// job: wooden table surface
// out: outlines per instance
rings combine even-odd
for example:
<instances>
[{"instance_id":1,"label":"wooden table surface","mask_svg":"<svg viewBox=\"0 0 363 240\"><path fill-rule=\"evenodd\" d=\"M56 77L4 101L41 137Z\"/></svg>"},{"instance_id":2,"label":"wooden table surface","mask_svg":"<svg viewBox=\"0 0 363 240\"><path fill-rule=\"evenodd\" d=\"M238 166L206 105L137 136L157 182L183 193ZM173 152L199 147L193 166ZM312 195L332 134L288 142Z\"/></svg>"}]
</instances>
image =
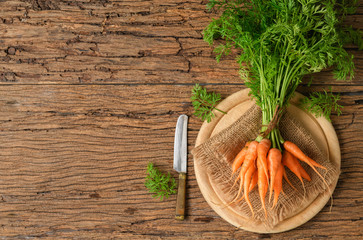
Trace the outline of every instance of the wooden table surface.
<instances>
[{"instance_id":1,"label":"wooden table surface","mask_svg":"<svg viewBox=\"0 0 363 240\"><path fill-rule=\"evenodd\" d=\"M90 239L279 239L363 239L363 53L352 45L347 49L355 55L356 77L352 82L334 82L330 70L316 75L310 89L305 80L298 90L303 93L332 86L332 91L341 94L341 103L344 107L343 114L332 118L341 145L342 157L342 172L334 195L334 205L331 213L328 205L309 222L289 232L266 235L252 233L237 229L220 218L205 201L196 182L191 151L202 122L192 116L192 107L189 99L192 86L196 83L202 83L211 91L219 92L224 97L245 88L237 72L238 68L233 55L216 62L212 50L202 39L202 31L214 15L205 10L206 1L187 0L1 0L0 5L0 150L0 239L44 238L49 239L67 238ZM144 185L147 163L152 162L162 170L177 175L172 169L174 130L177 118L181 114L189 114L187 206L187 218L183 221L174 221L176 195L163 202L151 197ZM347 22L358 28L362 28L363 4L360 0L358 14L347 17Z\"/></svg>"}]
</instances>

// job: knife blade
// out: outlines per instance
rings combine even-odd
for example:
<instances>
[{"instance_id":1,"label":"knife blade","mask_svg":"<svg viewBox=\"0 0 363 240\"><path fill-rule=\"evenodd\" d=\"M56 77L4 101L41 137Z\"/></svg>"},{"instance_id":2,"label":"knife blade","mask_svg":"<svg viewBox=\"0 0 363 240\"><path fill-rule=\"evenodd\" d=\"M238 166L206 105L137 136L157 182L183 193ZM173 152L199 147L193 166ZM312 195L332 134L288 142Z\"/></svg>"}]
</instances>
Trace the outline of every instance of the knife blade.
<instances>
[{"instance_id":1,"label":"knife blade","mask_svg":"<svg viewBox=\"0 0 363 240\"><path fill-rule=\"evenodd\" d=\"M180 220L184 220L185 214L185 192L186 184L187 162L187 130L188 116L184 115L179 116L176 126L175 132L174 147L174 160L173 165L175 171L179 172L178 190L177 197L176 212L175 219Z\"/></svg>"}]
</instances>

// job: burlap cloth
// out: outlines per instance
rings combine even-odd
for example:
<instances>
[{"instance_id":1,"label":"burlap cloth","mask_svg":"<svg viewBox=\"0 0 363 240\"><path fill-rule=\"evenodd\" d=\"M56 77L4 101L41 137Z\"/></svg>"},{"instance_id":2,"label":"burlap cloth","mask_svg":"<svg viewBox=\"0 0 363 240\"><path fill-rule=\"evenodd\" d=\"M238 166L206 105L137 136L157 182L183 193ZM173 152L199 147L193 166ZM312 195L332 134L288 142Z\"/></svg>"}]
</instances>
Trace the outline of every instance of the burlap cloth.
<instances>
[{"instance_id":1,"label":"burlap cloth","mask_svg":"<svg viewBox=\"0 0 363 240\"><path fill-rule=\"evenodd\" d=\"M231 189L236 177L231 179L231 162L247 141L252 140L256 138L261 127L261 112L260 108L254 105L230 126L215 135L200 145L193 149L192 153L195 161L207 171L211 184L223 202L228 203L234 199L239 187L238 183ZM322 192L329 191L327 186L317 174L306 164L301 161L301 164L310 176L311 182L304 180L305 188L305 192L300 181L289 169L285 168L288 178L297 190L295 190L283 180L283 193L281 193L276 207L271 209L273 201L268 202L268 192L265 199L268 215L266 219L260 200L257 187L249 193L250 198L255 213L253 217L251 211L247 204L244 200L236 204L219 206L231 208L240 215L248 218L258 224L263 223L269 230L281 221L295 215L303 209L304 205L311 202ZM321 151L311 135L304 128L301 123L286 111L280 120L279 127L282 137L297 144L304 153L327 168L327 170L317 169L329 185L339 176L339 168L330 162L326 152Z\"/></svg>"}]
</instances>

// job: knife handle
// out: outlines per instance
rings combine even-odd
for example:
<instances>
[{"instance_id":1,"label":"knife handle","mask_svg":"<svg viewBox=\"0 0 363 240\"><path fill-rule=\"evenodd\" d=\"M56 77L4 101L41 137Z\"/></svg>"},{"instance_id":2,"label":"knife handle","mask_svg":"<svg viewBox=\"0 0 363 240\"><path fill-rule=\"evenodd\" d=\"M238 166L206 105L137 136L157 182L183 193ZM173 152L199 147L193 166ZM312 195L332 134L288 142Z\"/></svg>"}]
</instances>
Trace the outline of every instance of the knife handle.
<instances>
[{"instance_id":1,"label":"knife handle","mask_svg":"<svg viewBox=\"0 0 363 240\"><path fill-rule=\"evenodd\" d=\"M178 220L184 220L185 212L185 201L186 183L186 173L181 173L183 172L179 173L179 179L177 196L176 211L175 219Z\"/></svg>"}]
</instances>

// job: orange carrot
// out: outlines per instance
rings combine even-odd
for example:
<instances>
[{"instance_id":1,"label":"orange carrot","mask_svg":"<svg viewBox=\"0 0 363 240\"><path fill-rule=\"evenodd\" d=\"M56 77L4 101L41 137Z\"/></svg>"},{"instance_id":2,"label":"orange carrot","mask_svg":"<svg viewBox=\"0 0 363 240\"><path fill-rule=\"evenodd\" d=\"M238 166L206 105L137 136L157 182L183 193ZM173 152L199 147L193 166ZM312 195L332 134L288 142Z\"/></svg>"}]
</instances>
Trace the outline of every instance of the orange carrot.
<instances>
[{"instance_id":1,"label":"orange carrot","mask_svg":"<svg viewBox=\"0 0 363 240\"><path fill-rule=\"evenodd\" d=\"M253 163L247 171L244 177L244 184L245 194L244 192L245 199L251 210L252 214L253 216L254 214L253 207L250 201L248 191L249 193L249 189L251 182L252 176L255 172L256 171L256 167Z\"/></svg>"},{"instance_id":2,"label":"orange carrot","mask_svg":"<svg viewBox=\"0 0 363 240\"><path fill-rule=\"evenodd\" d=\"M288 178L286 172L285 168L283 168L283 176L286 182L295 190L297 190L292 184Z\"/></svg>"},{"instance_id":3,"label":"orange carrot","mask_svg":"<svg viewBox=\"0 0 363 240\"><path fill-rule=\"evenodd\" d=\"M255 171L252 177L251 183L249 188L249 192L250 192L254 189L258 182L258 175L257 171Z\"/></svg>"},{"instance_id":4,"label":"orange carrot","mask_svg":"<svg viewBox=\"0 0 363 240\"><path fill-rule=\"evenodd\" d=\"M257 158L260 159L261 159L261 166L263 169L268 180L268 172L267 159L267 155L269 150L271 146L271 141L268 139L262 139L258 145L257 148Z\"/></svg>"},{"instance_id":5,"label":"orange carrot","mask_svg":"<svg viewBox=\"0 0 363 240\"><path fill-rule=\"evenodd\" d=\"M246 145L237 155L234 160L232 164L232 174L234 174L243 163L244 162L248 147Z\"/></svg>"},{"instance_id":6,"label":"orange carrot","mask_svg":"<svg viewBox=\"0 0 363 240\"><path fill-rule=\"evenodd\" d=\"M234 174L243 163L245 158L245 156L247 152L248 147L251 141L248 141L242 149L237 155L234 160L232 164L232 169L231 180ZM230 192L236 184L240 178L240 176L241 178L240 173L235 180L232 186Z\"/></svg>"},{"instance_id":7,"label":"orange carrot","mask_svg":"<svg viewBox=\"0 0 363 240\"><path fill-rule=\"evenodd\" d=\"M240 181L240 187L236 197L233 201L234 202L239 196L240 195L244 185L244 177L247 171L251 166L251 165L255 165L255 161L257 157L257 147L258 143L257 141L253 141L249 144L248 148L243 165L241 167L239 175Z\"/></svg>"},{"instance_id":8,"label":"orange carrot","mask_svg":"<svg viewBox=\"0 0 363 240\"><path fill-rule=\"evenodd\" d=\"M280 168L282 155L279 149L275 148L271 148L269 151L267 158L269 171L270 173L270 190L269 201L271 200L272 192L275 182L276 175L279 169Z\"/></svg>"},{"instance_id":9,"label":"orange carrot","mask_svg":"<svg viewBox=\"0 0 363 240\"><path fill-rule=\"evenodd\" d=\"M311 179L309 175L301 165L299 165L300 171L302 178L306 179L307 181L311 181Z\"/></svg>"},{"instance_id":10,"label":"orange carrot","mask_svg":"<svg viewBox=\"0 0 363 240\"><path fill-rule=\"evenodd\" d=\"M290 152L286 151L284 151L282 158L282 164L290 169L290 171L294 173L299 179L304 187L304 183L302 179L301 173L301 169L303 169L296 157L291 154Z\"/></svg>"},{"instance_id":11,"label":"orange carrot","mask_svg":"<svg viewBox=\"0 0 363 240\"><path fill-rule=\"evenodd\" d=\"M263 164L260 159L257 160L258 176L258 187L260 199L262 207L263 208L265 213L265 217L267 218L267 211L265 205L265 197L268 190L268 179L265 174L263 168Z\"/></svg>"},{"instance_id":12,"label":"orange carrot","mask_svg":"<svg viewBox=\"0 0 363 240\"><path fill-rule=\"evenodd\" d=\"M252 178L248 192L250 192L254 189L257 184L258 180L258 176L257 171L255 171L252 177ZM238 201L234 202L237 203L243 200L245 196L246 195L242 195L242 196Z\"/></svg>"},{"instance_id":13,"label":"orange carrot","mask_svg":"<svg viewBox=\"0 0 363 240\"><path fill-rule=\"evenodd\" d=\"M315 167L318 167L327 170L325 167L317 163L313 160L304 154L299 147L295 144L289 141L285 141L283 144L284 147L286 151L290 152L293 155L300 160L303 161L309 165L314 171L322 180L326 186L328 191L329 191L331 199L331 205L332 207L333 203L332 193L330 189L329 185L321 174L317 171Z\"/></svg>"},{"instance_id":14,"label":"orange carrot","mask_svg":"<svg viewBox=\"0 0 363 240\"><path fill-rule=\"evenodd\" d=\"M297 158L306 163L314 169L315 172L315 168L311 166L313 166L318 167L326 170L327 169L323 166L319 164L304 154L297 145L289 141L285 141L283 145L285 149Z\"/></svg>"},{"instance_id":15,"label":"orange carrot","mask_svg":"<svg viewBox=\"0 0 363 240\"><path fill-rule=\"evenodd\" d=\"M274 200L272 208L274 208L276 206L278 199L280 193L282 189L282 180L283 176L284 168L282 164L281 165L280 163L279 168L276 174L275 181L273 186L274 192Z\"/></svg>"}]
</instances>

